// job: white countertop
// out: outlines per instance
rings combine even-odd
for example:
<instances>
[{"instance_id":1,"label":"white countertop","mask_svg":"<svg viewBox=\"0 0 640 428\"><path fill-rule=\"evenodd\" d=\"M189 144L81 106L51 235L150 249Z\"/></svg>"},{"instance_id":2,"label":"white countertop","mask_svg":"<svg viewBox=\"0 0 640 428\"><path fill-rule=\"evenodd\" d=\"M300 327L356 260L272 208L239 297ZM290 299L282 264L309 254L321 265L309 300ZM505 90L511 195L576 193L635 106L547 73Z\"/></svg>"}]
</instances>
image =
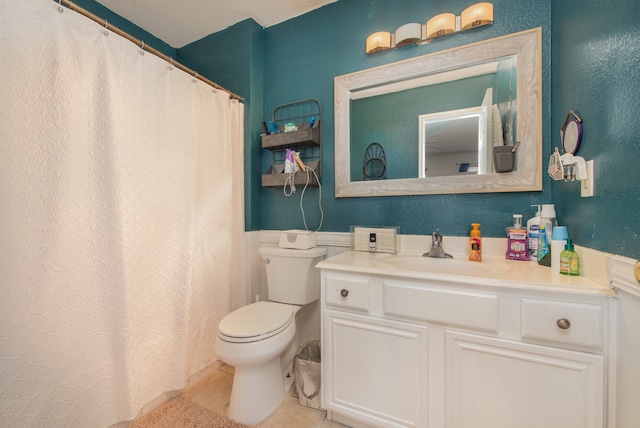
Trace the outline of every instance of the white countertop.
<instances>
[{"instance_id":1,"label":"white countertop","mask_svg":"<svg viewBox=\"0 0 640 428\"><path fill-rule=\"evenodd\" d=\"M540 266L534 261L523 261L507 260L503 257L483 256L483 262L471 262L465 254L454 254L454 259L439 259L425 258L425 264L437 262L437 271L429 271L428 266L416 268L404 267L394 261L408 261L412 266L421 263L421 253L401 253L397 255L389 254L360 252L350 250L319 262L317 268L343 272L379 275L401 278L435 280L441 283L455 283L459 285L469 285L551 291L582 294L615 295L615 291L606 283L600 283L584 276L568 276L552 271L550 267ZM452 261L450 269L441 267ZM482 268L466 264L482 264Z\"/></svg>"}]
</instances>

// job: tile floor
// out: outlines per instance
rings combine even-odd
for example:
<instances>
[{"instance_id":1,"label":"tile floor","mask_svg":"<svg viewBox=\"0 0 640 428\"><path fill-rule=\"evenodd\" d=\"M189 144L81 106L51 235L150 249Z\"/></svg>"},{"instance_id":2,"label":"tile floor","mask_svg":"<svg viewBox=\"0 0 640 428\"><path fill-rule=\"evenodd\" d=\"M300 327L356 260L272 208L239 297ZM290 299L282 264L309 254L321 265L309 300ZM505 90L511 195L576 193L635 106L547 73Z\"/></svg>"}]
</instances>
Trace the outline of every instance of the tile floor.
<instances>
[{"instance_id":1,"label":"tile floor","mask_svg":"<svg viewBox=\"0 0 640 428\"><path fill-rule=\"evenodd\" d=\"M224 415L229 402L233 378L233 367L224 364L219 367L207 370L198 381L186 387L180 395L188 398L197 404L219 414ZM305 428L349 428L344 425L327 420L325 411L305 407L300 405L294 387L290 393L276 411L256 426L260 428L282 428L286 427Z\"/></svg>"}]
</instances>

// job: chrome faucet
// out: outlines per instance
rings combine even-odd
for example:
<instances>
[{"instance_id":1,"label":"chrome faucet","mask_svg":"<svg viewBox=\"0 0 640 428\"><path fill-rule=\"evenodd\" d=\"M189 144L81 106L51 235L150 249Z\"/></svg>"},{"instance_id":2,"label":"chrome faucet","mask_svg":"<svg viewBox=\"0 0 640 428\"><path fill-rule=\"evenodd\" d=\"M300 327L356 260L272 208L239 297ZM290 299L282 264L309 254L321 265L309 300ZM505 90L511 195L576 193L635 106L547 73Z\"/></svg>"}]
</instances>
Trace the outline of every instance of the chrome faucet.
<instances>
[{"instance_id":1,"label":"chrome faucet","mask_svg":"<svg viewBox=\"0 0 640 428\"><path fill-rule=\"evenodd\" d=\"M423 254L423 257L446 258L453 258L453 256L445 252L442 246L442 242L443 236L436 231L432 232L432 243L431 250Z\"/></svg>"}]
</instances>

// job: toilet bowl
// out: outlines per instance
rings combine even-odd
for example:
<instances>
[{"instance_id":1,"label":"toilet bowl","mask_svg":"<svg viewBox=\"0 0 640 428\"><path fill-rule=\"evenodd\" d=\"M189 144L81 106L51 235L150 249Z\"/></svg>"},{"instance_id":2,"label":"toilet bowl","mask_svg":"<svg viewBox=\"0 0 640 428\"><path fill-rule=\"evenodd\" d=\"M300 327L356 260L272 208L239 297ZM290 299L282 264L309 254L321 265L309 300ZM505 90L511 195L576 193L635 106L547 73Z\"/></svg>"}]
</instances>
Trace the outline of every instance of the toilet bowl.
<instances>
[{"instance_id":1,"label":"toilet bowl","mask_svg":"<svg viewBox=\"0 0 640 428\"><path fill-rule=\"evenodd\" d=\"M215 349L220 359L235 368L232 390L227 416L239 422L247 424L256 424L268 416L282 402L293 383L293 373L290 367L282 367L281 355L290 348L297 349L295 315L301 307L271 302L257 302L241 308L231 313L221 321L215 343ZM247 320L236 324L232 323L241 319ZM263 324L260 319L270 320Z\"/></svg>"},{"instance_id":2,"label":"toilet bowl","mask_svg":"<svg viewBox=\"0 0 640 428\"><path fill-rule=\"evenodd\" d=\"M279 301L259 301L240 308L228 314L220 321L214 347L219 359L236 368L227 416L239 422L247 424L257 424L271 414L285 398L294 383L292 367L293 359L298 347L296 324L296 315L303 305L313 302L319 298L319 274L314 267L326 255L326 249L317 248L297 250L268 247L259 250L266 268L269 295Z\"/></svg>"}]
</instances>

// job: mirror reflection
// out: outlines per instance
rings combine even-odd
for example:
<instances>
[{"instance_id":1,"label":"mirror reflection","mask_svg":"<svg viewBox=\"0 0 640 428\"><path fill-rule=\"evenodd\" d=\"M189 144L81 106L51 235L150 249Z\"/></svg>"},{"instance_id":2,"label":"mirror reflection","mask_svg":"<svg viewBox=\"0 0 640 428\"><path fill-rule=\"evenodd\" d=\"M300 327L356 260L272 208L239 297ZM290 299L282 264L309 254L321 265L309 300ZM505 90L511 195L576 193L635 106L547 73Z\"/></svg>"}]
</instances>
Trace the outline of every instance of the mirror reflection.
<instances>
[{"instance_id":1,"label":"mirror reflection","mask_svg":"<svg viewBox=\"0 0 640 428\"><path fill-rule=\"evenodd\" d=\"M540 190L542 185L541 150L541 61L540 56L541 28L522 32L341 76L335 78L335 167L336 197L456 193L505 192ZM380 144L386 154L385 179L370 179L365 168L365 152L372 143ZM496 170L493 160L495 151L513 145L517 140L521 143L510 167Z\"/></svg>"},{"instance_id":2,"label":"mirror reflection","mask_svg":"<svg viewBox=\"0 0 640 428\"><path fill-rule=\"evenodd\" d=\"M492 147L512 144L516 113L516 59L514 55L498 60L411 80L384 85L353 92L351 96L351 137L350 146L351 168L351 181L360 181L366 179L366 172L358 165L369 143L376 142L384 147L388 154L387 178L392 179L461 175L484 174L495 172L492 163Z\"/></svg>"},{"instance_id":3,"label":"mirror reflection","mask_svg":"<svg viewBox=\"0 0 640 428\"><path fill-rule=\"evenodd\" d=\"M429 114L419 116L419 153L417 158L419 163L418 174L421 178L462 174L475 174L487 172L487 163L484 155L487 151L486 143L487 139L486 112L480 107Z\"/></svg>"}]
</instances>

